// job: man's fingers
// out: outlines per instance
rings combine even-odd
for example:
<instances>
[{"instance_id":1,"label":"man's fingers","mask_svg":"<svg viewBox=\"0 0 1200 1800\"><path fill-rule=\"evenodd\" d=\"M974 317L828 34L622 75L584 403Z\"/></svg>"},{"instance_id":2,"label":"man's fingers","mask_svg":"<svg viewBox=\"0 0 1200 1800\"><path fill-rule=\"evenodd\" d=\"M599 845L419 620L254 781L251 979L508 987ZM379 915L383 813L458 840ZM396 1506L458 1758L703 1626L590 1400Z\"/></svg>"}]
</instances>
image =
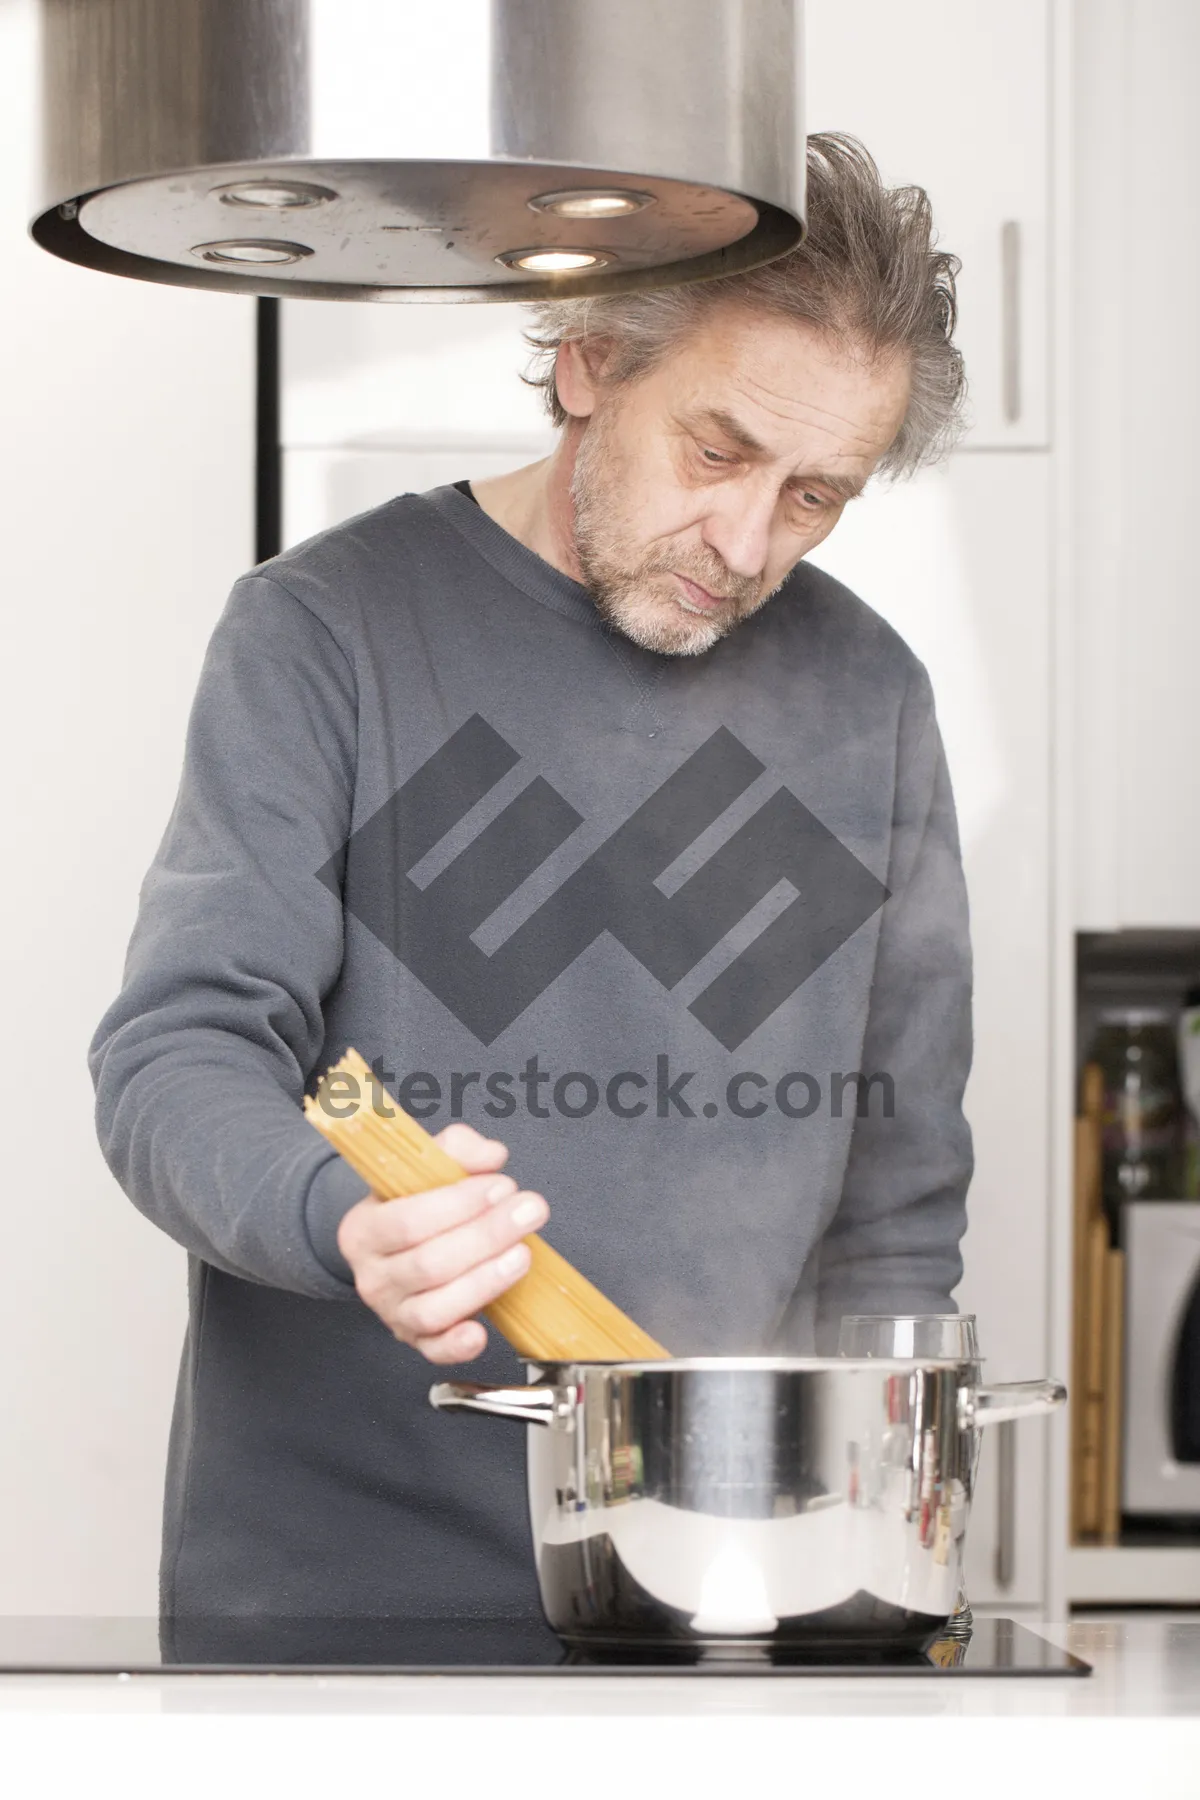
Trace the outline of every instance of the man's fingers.
<instances>
[{"instance_id":1,"label":"man's fingers","mask_svg":"<svg viewBox=\"0 0 1200 1800\"><path fill-rule=\"evenodd\" d=\"M530 1251L524 1243L517 1243L499 1257L471 1270L456 1280L404 1300L396 1311L391 1329L411 1343L442 1334L461 1322L469 1320L502 1294L527 1272L530 1262Z\"/></svg>"},{"instance_id":2,"label":"man's fingers","mask_svg":"<svg viewBox=\"0 0 1200 1800\"><path fill-rule=\"evenodd\" d=\"M541 1195L520 1190L456 1229L427 1238L412 1249L387 1259L388 1278L403 1294L412 1295L443 1288L482 1264L498 1256L546 1223L550 1211Z\"/></svg>"},{"instance_id":3,"label":"man's fingers","mask_svg":"<svg viewBox=\"0 0 1200 1800\"><path fill-rule=\"evenodd\" d=\"M374 1213L367 1213L360 1222L362 1248L371 1254L390 1255L413 1249L435 1235L449 1231L482 1214L517 1191L517 1184L511 1177L495 1174L474 1176L441 1189L374 1203Z\"/></svg>"},{"instance_id":4,"label":"man's fingers","mask_svg":"<svg viewBox=\"0 0 1200 1800\"><path fill-rule=\"evenodd\" d=\"M508 1147L498 1140L487 1138L463 1121L456 1121L443 1128L435 1137L435 1142L472 1174L502 1167L508 1156Z\"/></svg>"},{"instance_id":5,"label":"man's fingers","mask_svg":"<svg viewBox=\"0 0 1200 1800\"><path fill-rule=\"evenodd\" d=\"M463 1180L417 1194L379 1200L368 1197L345 1213L336 1240L352 1269L359 1296L395 1334L434 1363L452 1364L476 1358L486 1346L487 1333L475 1317L527 1272L531 1254L523 1240L543 1226L550 1212L541 1195L518 1190L515 1180L499 1172L509 1153L506 1146L457 1121L438 1134L438 1142L470 1172Z\"/></svg>"},{"instance_id":6,"label":"man's fingers","mask_svg":"<svg viewBox=\"0 0 1200 1800\"><path fill-rule=\"evenodd\" d=\"M413 1347L432 1363L443 1365L460 1363L474 1359L487 1347L487 1331L478 1320L466 1320L439 1335L416 1340Z\"/></svg>"}]
</instances>

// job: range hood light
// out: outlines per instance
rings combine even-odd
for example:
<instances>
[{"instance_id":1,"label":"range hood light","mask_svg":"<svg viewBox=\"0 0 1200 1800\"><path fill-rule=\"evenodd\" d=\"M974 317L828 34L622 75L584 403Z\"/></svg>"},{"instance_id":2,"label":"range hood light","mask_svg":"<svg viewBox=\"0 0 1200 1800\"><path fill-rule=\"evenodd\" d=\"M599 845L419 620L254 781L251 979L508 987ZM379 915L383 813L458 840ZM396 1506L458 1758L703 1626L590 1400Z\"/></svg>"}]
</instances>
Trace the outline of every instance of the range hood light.
<instances>
[{"instance_id":1,"label":"range hood light","mask_svg":"<svg viewBox=\"0 0 1200 1800\"><path fill-rule=\"evenodd\" d=\"M803 0L430 0L27 0L40 16L41 158L32 235L49 252L81 266L164 284L267 296L360 302L508 302L646 291L760 267L803 241L805 181Z\"/></svg>"},{"instance_id":2,"label":"range hood light","mask_svg":"<svg viewBox=\"0 0 1200 1800\"><path fill-rule=\"evenodd\" d=\"M277 240L257 239L220 241L192 246L192 254L212 263L248 265L280 265L296 263L313 254L312 249L301 244Z\"/></svg>"},{"instance_id":3,"label":"range hood light","mask_svg":"<svg viewBox=\"0 0 1200 1800\"><path fill-rule=\"evenodd\" d=\"M338 197L334 190L305 183L262 180L236 183L214 189L213 193L222 203L230 206L262 209L305 208L322 204Z\"/></svg>"},{"instance_id":4,"label":"range hood light","mask_svg":"<svg viewBox=\"0 0 1200 1800\"><path fill-rule=\"evenodd\" d=\"M616 260L612 253L592 250L552 248L531 248L504 252L495 259L504 265L521 269L531 273L548 274L566 273L603 267Z\"/></svg>"},{"instance_id":5,"label":"range hood light","mask_svg":"<svg viewBox=\"0 0 1200 1800\"><path fill-rule=\"evenodd\" d=\"M654 203L654 195L632 190L575 189L542 194L527 202L532 210L570 219L606 219L624 216L640 211Z\"/></svg>"}]
</instances>

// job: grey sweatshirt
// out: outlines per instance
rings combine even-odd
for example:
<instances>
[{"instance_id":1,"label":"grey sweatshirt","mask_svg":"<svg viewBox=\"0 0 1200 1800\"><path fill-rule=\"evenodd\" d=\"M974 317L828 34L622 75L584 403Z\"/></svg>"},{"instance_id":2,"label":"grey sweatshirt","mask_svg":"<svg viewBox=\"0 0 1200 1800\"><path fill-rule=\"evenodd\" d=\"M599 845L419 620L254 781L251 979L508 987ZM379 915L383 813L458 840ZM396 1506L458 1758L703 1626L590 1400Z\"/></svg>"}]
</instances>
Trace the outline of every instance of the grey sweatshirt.
<instances>
[{"instance_id":1,"label":"grey sweatshirt","mask_svg":"<svg viewBox=\"0 0 1200 1800\"><path fill-rule=\"evenodd\" d=\"M141 894L121 990L96 1028L89 1055L104 1157L132 1202L190 1253L190 1312L169 1451L161 1580L165 1613L523 1616L538 1609L524 1498L522 1431L431 1411L432 1366L394 1338L356 1296L335 1232L365 1186L304 1117L299 1102L349 1044L432 1132L459 1116L510 1145L509 1172L550 1200L552 1244L676 1355L826 1349L844 1311L947 1310L957 1279L972 1151L960 1104L970 1058L970 969L966 909L953 805L926 672L892 628L829 576L802 562L776 596L705 655L673 657L641 649L602 622L587 592L513 539L460 490L401 497L290 550L237 582L211 638L191 714L178 796ZM473 1378L522 1379L516 1357L494 1334Z\"/></svg>"}]
</instances>

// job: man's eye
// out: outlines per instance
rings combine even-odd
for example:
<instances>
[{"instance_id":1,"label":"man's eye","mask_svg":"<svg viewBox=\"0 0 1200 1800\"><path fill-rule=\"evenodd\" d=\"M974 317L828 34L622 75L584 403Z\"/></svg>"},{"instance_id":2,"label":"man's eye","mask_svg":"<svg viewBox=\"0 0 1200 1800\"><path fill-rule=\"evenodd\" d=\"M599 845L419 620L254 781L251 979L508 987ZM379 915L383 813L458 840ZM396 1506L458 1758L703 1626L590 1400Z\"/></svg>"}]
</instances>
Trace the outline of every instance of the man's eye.
<instances>
[{"instance_id":1,"label":"man's eye","mask_svg":"<svg viewBox=\"0 0 1200 1800\"><path fill-rule=\"evenodd\" d=\"M804 503L806 509L811 511L824 509L825 503L823 497L811 492L804 492L799 496Z\"/></svg>"},{"instance_id":2,"label":"man's eye","mask_svg":"<svg viewBox=\"0 0 1200 1800\"><path fill-rule=\"evenodd\" d=\"M700 452L703 460L711 466L726 466L731 459L720 452L705 446L700 446Z\"/></svg>"}]
</instances>

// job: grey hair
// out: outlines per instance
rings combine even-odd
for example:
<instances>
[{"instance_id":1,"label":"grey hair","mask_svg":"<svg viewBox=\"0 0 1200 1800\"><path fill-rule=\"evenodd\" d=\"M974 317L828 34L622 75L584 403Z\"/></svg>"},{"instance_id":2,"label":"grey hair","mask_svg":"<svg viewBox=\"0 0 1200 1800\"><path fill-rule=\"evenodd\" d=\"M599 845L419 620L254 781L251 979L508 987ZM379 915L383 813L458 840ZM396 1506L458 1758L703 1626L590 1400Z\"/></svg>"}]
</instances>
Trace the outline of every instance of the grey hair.
<instances>
[{"instance_id":1,"label":"grey hair","mask_svg":"<svg viewBox=\"0 0 1200 1800\"><path fill-rule=\"evenodd\" d=\"M524 380L541 391L545 408L557 426L568 418L558 396L555 375L556 352L564 342L604 342L609 352L604 380L618 383L645 374L717 305L730 302L806 322L873 357L904 353L911 358L910 398L901 428L878 465L878 472L897 478L944 459L965 429L966 381L961 353L952 340L957 318L955 283L961 259L936 247L931 204L925 190L915 186L885 188L874 160L859 141L845 133L820 133L807 138L808 234L798 247L761 268L680 286L615 295L544 301L530 308L535 324L524 336L534 352Z\"/></svg>"}]
</instances>

